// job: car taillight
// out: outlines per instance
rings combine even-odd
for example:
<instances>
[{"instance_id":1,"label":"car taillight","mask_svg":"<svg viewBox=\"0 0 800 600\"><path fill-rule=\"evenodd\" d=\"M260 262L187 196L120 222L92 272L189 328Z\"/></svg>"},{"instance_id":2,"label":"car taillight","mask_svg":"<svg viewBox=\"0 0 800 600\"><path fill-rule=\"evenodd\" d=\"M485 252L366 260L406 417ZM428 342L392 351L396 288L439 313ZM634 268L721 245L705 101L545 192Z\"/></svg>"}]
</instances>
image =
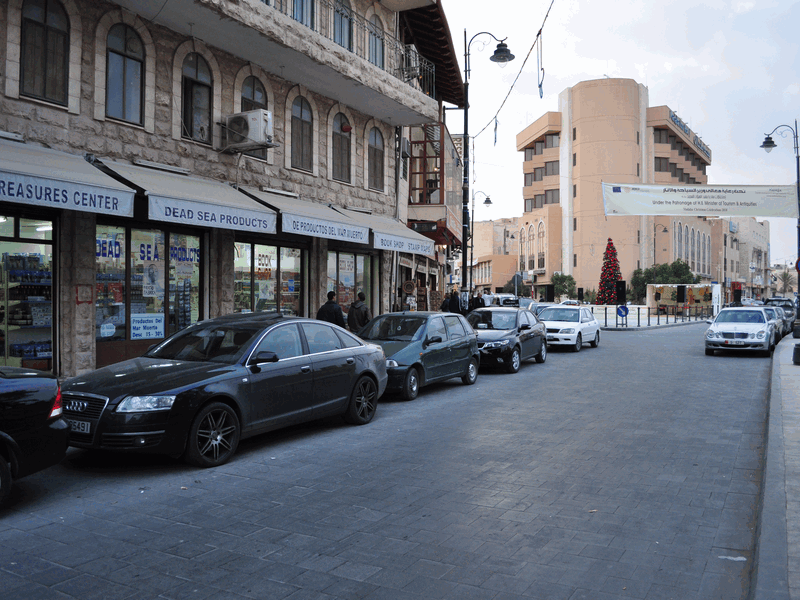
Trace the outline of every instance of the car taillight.
<instances>
[{"instance_id":1,"label":"car taillight","mask_svg":"<svg viewBox=\"0 0 800 600\"><path fill-rule=\"evenodd\" d=\"M57 389L57 393L51 412L49 416L51 418L60 416L63 412L62 397L60 388L60 384Z\"/></svg>"}]
</instances>

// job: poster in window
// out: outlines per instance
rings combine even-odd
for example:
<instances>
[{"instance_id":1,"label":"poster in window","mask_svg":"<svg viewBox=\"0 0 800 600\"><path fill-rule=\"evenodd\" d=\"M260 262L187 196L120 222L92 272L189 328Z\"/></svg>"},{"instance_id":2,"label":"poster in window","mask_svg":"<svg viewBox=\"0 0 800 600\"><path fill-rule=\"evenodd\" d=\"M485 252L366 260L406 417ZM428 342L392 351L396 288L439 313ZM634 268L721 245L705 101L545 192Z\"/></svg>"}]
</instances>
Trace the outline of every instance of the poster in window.
<instances>
[{"instance_id":1,"label":"poster in window","mask_svg":"<svg viewBox=\"0 0 800 600\"><path fill-rule=\"evenodd\" d=\"M143 290L143 297L149 297L162 298L164 293L164 267L162 261L152 261L144 263Z\"/></svg>"}]
</instances>

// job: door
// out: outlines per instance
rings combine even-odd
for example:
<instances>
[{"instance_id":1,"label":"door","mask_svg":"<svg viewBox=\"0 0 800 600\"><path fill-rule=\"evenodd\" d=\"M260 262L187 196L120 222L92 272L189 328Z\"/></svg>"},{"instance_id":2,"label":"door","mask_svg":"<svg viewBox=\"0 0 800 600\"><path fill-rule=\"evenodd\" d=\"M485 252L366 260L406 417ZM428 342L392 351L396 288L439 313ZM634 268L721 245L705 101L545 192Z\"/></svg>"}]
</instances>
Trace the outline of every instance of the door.
<instances>
[{"instance_id":1,"label":"door","mask_svg":"<svg viewBox=\"0 0 800 600\"><path fill-rule=\"evenodd\" d=\"M522 359L527 359L532 357L538 352L540 340L537 339L537 331L534 329L535 321L527 311L519 311L519 319L518 328L520 328L519 336L521 347L521 351ZM526 325L529 329L520 329Z\"/></svg>"},{"instance_id":2,"label":"door","mask_svg":"<svg viewBox=\"0 0 800 600\"><path fill-rule=\"evenodd\" d=\"M442 317L434 317L428 323L425 336L425 346L421 353L421 359L426 372L425 377L426 381L444 378L448 375L450 368L450 349L448 345L448 336L444 321ZM427 341L437 336L441 338L441 342L431 343Z\"/></svg>"},{"instance_id":3,"label":"door","mask_svg":"<svg viewBox=\"0 0 800 600\"><path fill-rule=\"evenodd\" d=\"M278 362L262 363L250 368L251 404L251 423L256 428L270 428L287 423L309 419L312 409L313 371L311 357L304 353L299 331L296 325L292 323L279 325L270 330L257 346L254 355L261 351L273 351L278 357Z\"/></svg>"},{"instance_id":4,"label":"door","mask_svg":"<svg viewBox=\"0 0 800 600\"><path fill-rule=\"evenodd\" d=\"M448 372L451 376L461 375L465 372L469 361L471 357L470 344L470 339L464 326L459 316L453 315L449 315L444 317L448 332L450 353Z\"/></svg>"},{"instance_id":5,"label":"door","mask_svg":"<svg viewBox=\"0 0 800 600\"><path fill-rule=\"evenodd\" d=\"M594 340L599 327L599 325L592 313L586 309L581 309L582 335L584 342L590 342Z\"/></svg>"},{"instance_id":6,"label":"door","mask_svg":"<svg viewBox=\"0 0 800 600\"><path fill-rule=\"evenodd\" d=\"M355 384L356 372L356 362L352 351L345 348L332 326L322 323L309 323L301 323L301 328L306 340L309 354L314 369L313 392L313 405L315 413L324 412L329 412L343 406L349 399L352 390Z\"/></svg>"}]
</instances>

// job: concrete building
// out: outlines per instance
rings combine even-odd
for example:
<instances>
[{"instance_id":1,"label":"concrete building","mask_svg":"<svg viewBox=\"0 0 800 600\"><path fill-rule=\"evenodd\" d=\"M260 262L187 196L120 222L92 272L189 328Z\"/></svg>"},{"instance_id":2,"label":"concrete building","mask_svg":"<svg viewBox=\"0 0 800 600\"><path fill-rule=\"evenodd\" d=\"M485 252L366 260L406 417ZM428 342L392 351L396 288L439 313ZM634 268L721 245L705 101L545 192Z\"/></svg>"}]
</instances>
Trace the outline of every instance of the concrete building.
<instances>
[{"instance_id":1,"label":"concrete building","mask_svg":"<svg viewBox=\"0 0 800 600\"><path fill-rule=\"evenodd\" d=\"M517 150L524 153L522 191L524 207L519 226L519 269L526 273L537 297L555 272L572 275L578 287L588 291L598 289L604 251L608 238L612 238L618 255L623 280L630 281L634 270L680 259L686 261L695 274L710 282L714 275L711 222L705 218L649 217L605 217L601 183L707 184L707 168L711 163L711 150L672 109L666 106L650 107L647 87L629 79L603 79L581 82L559 94L559 112L547 112L517 135Z\"/></svg>"},{"instance_id":2,"label":"concrete building","mask_svg":"<svg viewBox=\"0 0 800 600\"><path fill-rule=\"evenodd\" d=\"M771 277L770 244L770 225L768 221L758 221L752 217L730 218L732 236L737 240L739 251L738 269L735 274L741 285L742 297L757 299L762 299L770 296Z\"/></svg>"},{"instance_id":3,"label":"concrete building","mask_svg":"<svg viewBox=\"0 0 800 600\"><path fill-rule=\"evenodd\" d=\"M463 106L463 84L443 10L436 0L296 0L289 2L246 0L0 0L0 221L3 322L0 364L37 367L68 377L141 354L149 345L198 320L233 312L275 310L314 317L328 290L336 290L345 311L358 290L364 290L374 314L386 311L400 300L404 283L440 286L445 248L462 245L460 209L449 211L450 182L462 180L456 161L441 158L453 148L442 122L442 102ZM408 203L422 187L428 211L418 215ZM413 183L413 173L440 171L438 182ZM434 149L426 166L412 164L427 142Z\"/></svg>"}]
</instances>

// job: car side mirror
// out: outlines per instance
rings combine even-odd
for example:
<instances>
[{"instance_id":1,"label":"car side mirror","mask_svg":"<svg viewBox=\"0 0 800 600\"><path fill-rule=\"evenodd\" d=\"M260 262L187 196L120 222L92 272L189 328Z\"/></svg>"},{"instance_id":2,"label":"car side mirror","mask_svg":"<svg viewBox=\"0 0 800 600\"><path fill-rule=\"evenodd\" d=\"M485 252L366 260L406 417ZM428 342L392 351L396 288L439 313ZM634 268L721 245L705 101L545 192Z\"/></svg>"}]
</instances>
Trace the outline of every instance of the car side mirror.
<instances>
[{"instance_id":1,"label":"car side mirror","mask_svg":"<svg viewBox=\"0 0 800 600\"><path fill-rule=\"evenodd\" d=\"M275 352L271 351L259 351L256 355L251 358L248 365L253 365L257 364L264 363L278 362L279 358Z\"/></svg>"},{"instance_id":2,"label":"car side mirror","mask_svg":"<svg viewBox=\"0 0 800 600\"><path fill-rule=\"evenodd\" d=\"M519 330L522 331L531 329L531 328L530 324L524 323L525 324L521 324Z\"/></svg>"},{"instance_id":3,"label":"car side mirror","mask_svg":"<svg viewBox=\"0 0 800 600\"><path fill-rule=\"evenodd\" d=\"M436 335L431 337L427 339L426 344L427 345L435 344L437 343L441 343L444 339L440 336Z\"/></svg>"},{"instance_id":4,"label":"car side mirror","mask_svg":"<svg viewBox=\"0 0 800 600\"><path fill-rule=\"evenodd\" d=\"M713 324L713 320L709 319L708 320L707 318L706 323L710 325L711 324Z\"/></svg>"}]
</instances>

